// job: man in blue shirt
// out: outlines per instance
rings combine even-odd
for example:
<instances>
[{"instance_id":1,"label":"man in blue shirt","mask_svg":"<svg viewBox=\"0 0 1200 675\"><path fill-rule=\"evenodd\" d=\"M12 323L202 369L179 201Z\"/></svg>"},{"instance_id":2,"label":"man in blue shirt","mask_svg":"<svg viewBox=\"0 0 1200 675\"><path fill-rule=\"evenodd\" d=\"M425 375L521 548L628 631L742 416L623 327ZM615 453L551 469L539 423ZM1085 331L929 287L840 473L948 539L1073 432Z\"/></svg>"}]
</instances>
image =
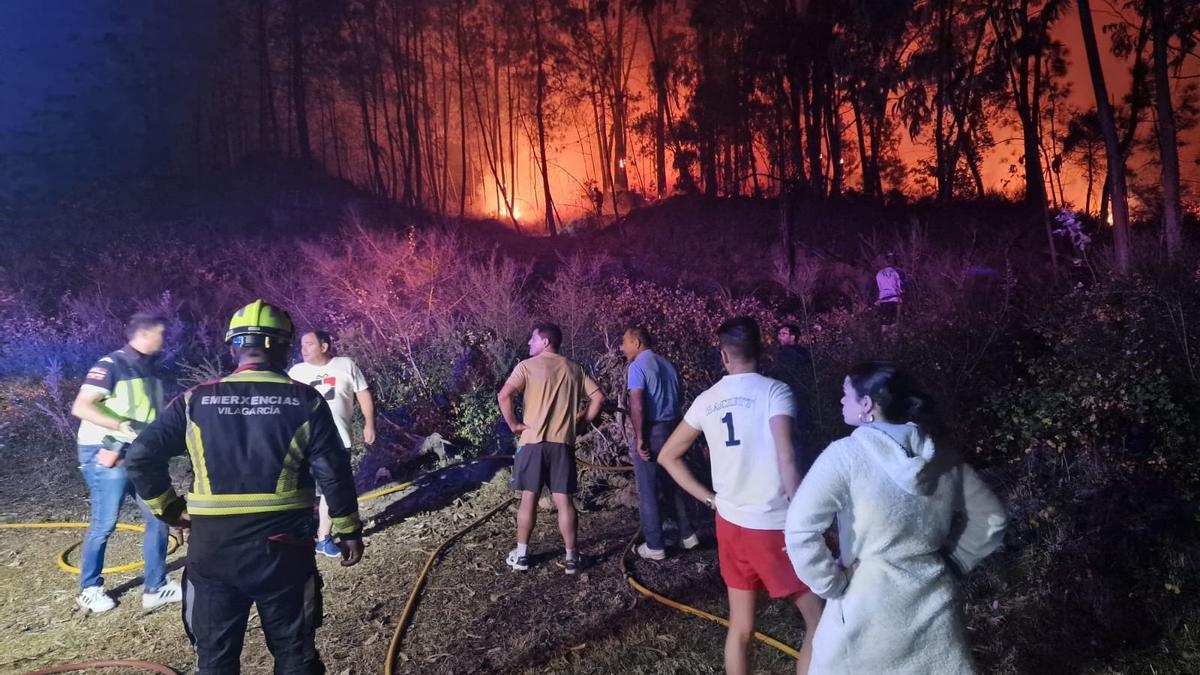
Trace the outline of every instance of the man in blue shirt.
<instances>
[{"instance_id":1,"label":"man in blue shirt","mask_svg":"<svg viewBox=\"0 0 1200 675\"><path fill-rule=\"evenodd\" d=\"M659 502L660 497L673 506L683 549L692 549L699 545L688 511L689 505L685 496L668 474L659 467L656 461L659 451L681 419L681 388L678 374L671 362L652 351L650 334L644 327L634 326L625 331L620 349L629 362L627 385L629 392L629 410L635 436L634 450L631 454L638 489L641 526L645 540L636 550L641 557L654 560L665 559L665 551Z\"/></svg>"}]
</instances>

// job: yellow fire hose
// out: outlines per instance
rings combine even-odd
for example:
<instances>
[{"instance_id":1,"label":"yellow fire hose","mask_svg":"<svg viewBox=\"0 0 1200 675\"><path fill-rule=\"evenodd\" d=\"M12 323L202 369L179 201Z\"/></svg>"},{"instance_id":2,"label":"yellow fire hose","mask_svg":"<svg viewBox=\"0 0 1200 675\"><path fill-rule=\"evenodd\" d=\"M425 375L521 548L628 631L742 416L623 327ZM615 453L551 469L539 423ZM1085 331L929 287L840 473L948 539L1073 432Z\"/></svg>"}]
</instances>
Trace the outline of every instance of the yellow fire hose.
<instances>
[{"instance_id":1,"label":"yellow fire hose","mask_svg":"<svg viewBox=\"0 0 1200 675\"><path fill-rule=\"evenodd\" d=\"M393 675L400 643L413 617L417 599L435 562L450 544L516 501L511 497L490 510L442 542L427 558L408 597L388 648L385 663L385 675ZM646 597L683 612L727 626L727 619L676 601L655 592L639 583L628 570L626 561L639 534L640 529L628 542L619 561L620 571L629 585ZM69 664L46 670L38 673L68 672L86 667L133 666L161 672L174 672L164 666L135 661L114 661L85 664ZM66 522L30 523L0 524L0 529L35 529L88 528L88 523ZM359 502L376 499L412 487L422 479L377 488L360 496ZM755 638L793 658L798 656L797 650L761 632L755 632ZM577 464L584 469L624 474L633 470L633 466L606 466L578 460ZM58 567L78 575L79 569L66 563L66 556L80 543L75 543L59 555ZM134 570L143 565L144 561L103 569L104 574ZM124 531L144 532L145 525L118 523L116 529ZM168 555L178 549L179 543L172 535ZM483 459L513 459L514 455L496 455Z\"/></svg>"},{"instance_id":2,"label":"yellow fire hose","mask_svg":"<svg viewBox=\"0 0 1200 675\"><path fill-rule=\"evenodd\" d=\"M51 522L49 523L22 523L0 524L0 529L85 529L89 527L89 522ZM411 481L382 487L357 497L359 502L369 501L407 489L417 484L421 478ZM71 552L83 542L76 542L61 552L56 559L57 566L66 572L77 575L82 572L79 568L70 564L67 559ZM632 466L621 466L613 467L594 464L581 460L577 460L578 465L587 469L614 472L632 472ZM109 574L133 571L144 566L144 560L132 563L104 568L101 574ZM140 524L117 523L115 529L120 531L137 532L145 532L145 526ZM180 543L172 534L167 554L172 554L180 547ZM505 459L514 459L514 455L483 456L480 460ZM439 469L429 473L435 473L443 469ZM458 465L452 465L447 469Z\"/></svg>"},{"instance_id":3,"label":"yellow fire hose","mask_svg":"<svg viewBox=\"0 0 1200 675\"><path fill-rule=\"evenodd\" d=\"M396 657L399 651L400 642L407 627L411 620L416 601L424 585L426 579L435 561L448 546L469 531L516 501L516 498L509 498L448 538L429 555L411 590L389 645L386 657L384 671L385 675L393 675Z\"/></svg>"},{"instance_id":4,"label":"yellow fire hose","mask_svg":"<svg viewBox=\"0 0 1200 675\"><path fill-rule=\"evenodd\" d=\"M620 558L620 570L628 584L644 596L672 608L725 626L729 625L728 619L676 601L657 593L638 582L632 573L628 571L626 562L641 531L639 529L628 542ZM790 646L778 640L760 632L755 632L753 637L793 658L798 658L799 652Z\"/></svg>"},{"instance_id":5,"label":"yellow fire hose","mask_svg":"<svg viewBox=\"0 0 1200 675\"><path fill-rule=\"evenodd\" d=\"M28 523L0 524L0 529L85 529L89 527L90 523L72 522L51 522L47 523ZM81 570L67 562L67 556L83 542L76 542L61 552L56 561L59 568L73 574L80 574ZM144 565L144 561L139 561L132 563L111 567L102 568L101 574L111 574L136 570ZM120 531L137 532L145 532L145 525L139 524L117 523L115 529ZM169 544L167 555L174 553L181 543L172 534L169 539Z\"/></svg>"}]
</instances>

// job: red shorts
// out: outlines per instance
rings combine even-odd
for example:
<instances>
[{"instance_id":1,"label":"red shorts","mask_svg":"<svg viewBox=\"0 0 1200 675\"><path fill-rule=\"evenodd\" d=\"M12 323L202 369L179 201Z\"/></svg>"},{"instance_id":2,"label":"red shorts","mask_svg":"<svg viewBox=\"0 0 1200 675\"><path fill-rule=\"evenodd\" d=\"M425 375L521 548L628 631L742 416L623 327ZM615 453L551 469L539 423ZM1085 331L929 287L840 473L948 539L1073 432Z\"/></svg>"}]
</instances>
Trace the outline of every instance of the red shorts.
<instances>
[{"instance_id":1,"label":"red shorts","mask_svg":"<svg viewBox=\"0 0 1200 675\"><path fill-rule=\"evenodd\" d=\"M742 527L726 520L717 513L716 526L718 554L722 578L729 588L754 591L766 590L771 598L784 598L804 593L810 590L796 575L785 549L784 534L782 530L757 530Z\"/></svg>"}]
</instances>

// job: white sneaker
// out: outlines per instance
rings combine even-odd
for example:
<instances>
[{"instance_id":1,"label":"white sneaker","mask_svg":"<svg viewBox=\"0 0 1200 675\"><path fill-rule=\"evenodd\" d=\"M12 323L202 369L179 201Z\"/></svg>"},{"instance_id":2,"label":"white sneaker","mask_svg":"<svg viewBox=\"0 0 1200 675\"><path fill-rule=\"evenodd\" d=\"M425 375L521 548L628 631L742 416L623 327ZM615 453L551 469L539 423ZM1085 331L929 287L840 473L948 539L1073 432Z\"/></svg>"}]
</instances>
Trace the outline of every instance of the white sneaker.
<instances>
[{"instance_id":1,"label":"white sneaker","mask_svg":"<svg viewBox=\"0 0 1200 675\"><path fill-rule=\"evenodd\" d=\"M509 553L506 559L506 564L516 571L522 572L527 571L530 567L528 555L518 556L517 549L513 549Z\"/></svg>"},{"instance_id":2,"label":"white sneaker","mask_svg":"<svg viewBox=\"0 0 1200 675\"><path fill-rule=\"evenodd\" d=\"M166 604L182 602L182 591L180 586L177 582L169 581L157 591L150 593L143 593L142 598L142 604L143 610L149 611Z\"/></svg>"},{"instance_id":3,"label":"white sneaker","mask_svg":"<svg viewBox=\"0 0 1200 675\"><path fill-rule=\"evenodd\" d=\"M650 560L664 560L666 556L665 550L653 549L642 543L636 549L636 553L642 558Z\"/></svg>"},{"instance_id":4,"label":"white sneaker","mask_svg":"<svg viewBox=\"0 0 1200 675\"><path fill-rule=\"evenodd\" d=\"M700 545L700 541L698 535L694 534L681 540L680 544L684 550L689 550L696 548Z\"/></svg>"},{"instance_id":5,"label":"white sneaker","mask_svg":"<svg viewBox=\"0 0 1200 675\"><path fill-rule=\"evenodd\" d=\"M75 600L80 607L93 613L102 613L113 609L116 605L115 601L105 592L102 586L95 586L84 589Z\"/></svg>"}]
</instances>

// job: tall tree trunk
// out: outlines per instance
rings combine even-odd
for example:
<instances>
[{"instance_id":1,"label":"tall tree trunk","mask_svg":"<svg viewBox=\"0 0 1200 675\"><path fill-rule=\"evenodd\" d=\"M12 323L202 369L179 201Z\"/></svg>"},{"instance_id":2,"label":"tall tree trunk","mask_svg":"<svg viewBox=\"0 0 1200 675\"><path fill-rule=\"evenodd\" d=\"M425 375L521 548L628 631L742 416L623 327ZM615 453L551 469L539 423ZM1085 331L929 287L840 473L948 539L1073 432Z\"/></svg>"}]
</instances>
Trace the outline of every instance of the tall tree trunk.
<instances>
[{"instance_id":1,"label":"tall tree trunk","mask_svg":"<svg viewBox=\"0 0 1200 675\"><path fill-rule=\"evenodd\" d=\"M1181 251L1182 237L1180 218L1180 182L1176 126L1171 98L1171 86L1168 74L1167 51L1170 36L1165 17L1164 0L1149 0L1152 17L1154 37L1154 71L1158 135L1160 149L1163 231L1168 259L1175 260Z\"/></svg>"},{"instance_id":2,"label":"tall tree trunk","mask_svg":"<svg viewBox=\"0 0 1200 675\"><path fill-rule=\"evenodd\" d=\"M466 188L468 171L467 162L467 144L466 107L464 91L464 62L465 58L463 40L462 11L462 0L456 2L456 15L455 38L458 61L457 73L458 77L459 120L460 134L460 170L459 193L459 218L465 217Z\"/></svg>"},{"instance_id":3,"label":"tall tree trunk","mask_svg":"<svg viewBox=\"0 0 1200 675\"><path fill-rule=\"evenodd\" d=\"M860 170L862 181L862 191L865 196L871 197L876 196L870 193L869 166L867 152L867 148L862 111L862 106L852 88L848 99L855 117L855 127L859 154Z\"/></svg>"},{"instance_id":4,"label":"tall tree trunk","mask_svg":"<svg viewBox=\"0 0 1200 675\"><path fill-rule=\"evenodd\" d=\"M548 234L552 237L558 235L554 212L554 207L548 175L548 158L546 150L546 137L544 108L546 81L544 45L542 37L542 29L539 10L540 0L533 0L532 4L535 42L535 54L537 70L536 77L536 122L537 126L541 176L543 184L546 225Z\"/></svg>"},{"instance_id":5,"label":"tall tree trunk","mask_svg":"<svg viewBox=\"0 0 1200 675\"><path fill-rule=\"evenodd\" d=\"M656 191L661 198L667 194L667 185L665 157L667 112L669 104L667 89L667 66L660 51L663 38L663 20L659 3L652 4L644 2L639 3L646 28L651 52L651 66L655 89L655 104L653 132L654 140Z\"/></svg>"},{"instance_id":6,"label":"tall tree trunk","mask_svg":"<svg viewBox=\"0 0 1200 675\"><path fill-rule=\"evenodd\" d=\"M259 137L260 147L273 153L279 150L279 128L274 99L274 90L272 82L268 32L267 0L258 0L256 10L256 31L259 80Z\"/></svg>"},{"instance_id":7,"label":"tall tree trunk","mask_svg":"<svg viewBox=\"0 0 1200 675\"><path fill-rule=\"evenodd\" d=\"M1124 161L1120 150L1114 116L1109 101L1092 20L1089 0L1077 0L1083 39L1097 104L1098 115L1105 142L1112 195L1112 205L1114 236L1114 249L1117 269L1120 274L1129 274L1130 268L1128 210Z\"/></svg>"},{"instance_id":8,"label":"tall tree trunk","mask_svg":"<svg viewBox=\"0 0 1200 675\"><path fill-rule=\"evenodd\" d=\"M831 71L827 75L828 88L827 112L828 144L832 177L830 196L838 196L842 193L844 180L844 169L842 155L842 130L840 96Z\"/></svg>"},{"instance_id":9,"label":"tall tree trunk","mask_svg":"<svg viewBox=\"0 0 1200 675\"><path fill-rule=\"evenodd\" d=\"M812 192L818 195L823 195L825 191L822 151L823 105L824 96L818 63L814 63L811 72L805 74L801 81L806 107L805 115L810 185Z\"/></svg>"},{"instance_id":10,"label":"tall tree trunk","mask_svg":"<svg viewBox=\"0 0 1200 675\"><path fill-rule=\"evenodd\" d=\"M304 67L304 53L301 9L301 0L291 0L288 17L292 67L292 90L298 148L301 160L308 161L312 160L312 154L307 115Z\"/></svg>"}]
</instances>

